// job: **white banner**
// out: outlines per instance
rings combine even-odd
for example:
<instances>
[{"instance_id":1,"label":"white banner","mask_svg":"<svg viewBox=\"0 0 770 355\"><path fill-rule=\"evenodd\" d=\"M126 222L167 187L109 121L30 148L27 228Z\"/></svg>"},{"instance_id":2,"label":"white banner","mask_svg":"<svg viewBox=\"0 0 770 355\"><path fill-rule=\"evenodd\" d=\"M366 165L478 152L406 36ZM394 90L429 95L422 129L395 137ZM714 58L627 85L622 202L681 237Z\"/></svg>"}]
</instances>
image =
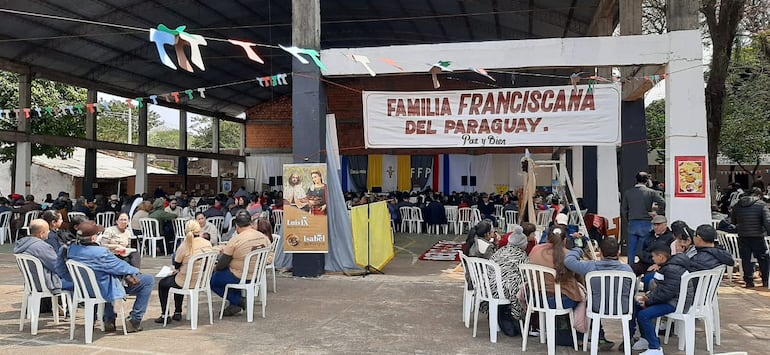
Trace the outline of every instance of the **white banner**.
<instances>
[{"instance_id":1,"label":"white banner","mask_svg":"<svg viewBox=\"0 0 770 355\"><path fill-rule=\"evenodd\" d=\"M516 88L485 90L422 92L363 92L364 130L366 148L426 148L449 147L540 146L612 145L620 144L620 86L612 84L593 85L593 90L589 91L587 85L579 85L576 91L572 86Z\"/></svg>"}]
</instances>

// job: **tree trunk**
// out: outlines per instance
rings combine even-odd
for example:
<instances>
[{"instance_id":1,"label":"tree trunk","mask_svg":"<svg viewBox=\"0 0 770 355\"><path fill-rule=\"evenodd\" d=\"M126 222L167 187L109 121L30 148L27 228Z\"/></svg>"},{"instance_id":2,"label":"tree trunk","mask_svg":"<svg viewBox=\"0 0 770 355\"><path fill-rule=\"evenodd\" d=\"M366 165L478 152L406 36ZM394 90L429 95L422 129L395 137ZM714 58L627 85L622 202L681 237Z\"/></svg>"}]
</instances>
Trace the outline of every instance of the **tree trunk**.
<instances>
[{"instance_id":1,"label":"tree trunk","mask_svg":"<svg viewBox=\"0 0 770 355\"><path fill-rule=\"evenodd\" d=\"M716 177L718 148L721 134L726 88L725 84L738 24L742 18L746 0L721 0L718 7L715 0L703 1L701 11L706 18L713 49L713 56L705 93L706 101L708 140L709 168L712 184Z\"/></svg>"}]
</instances>

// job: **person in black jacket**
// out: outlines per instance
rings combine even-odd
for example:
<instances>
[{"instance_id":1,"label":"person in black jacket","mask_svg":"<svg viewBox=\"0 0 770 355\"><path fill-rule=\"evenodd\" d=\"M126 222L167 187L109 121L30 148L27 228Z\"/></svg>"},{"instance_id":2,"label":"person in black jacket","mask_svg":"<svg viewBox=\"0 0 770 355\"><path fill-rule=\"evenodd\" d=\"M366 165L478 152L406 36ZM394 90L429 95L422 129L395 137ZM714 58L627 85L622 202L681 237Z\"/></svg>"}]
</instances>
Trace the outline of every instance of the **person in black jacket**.
<instances>
[{"instance_id":1,"label":"person in black jacket","mask_svg":"<svg viewBox=\"0 0 770 355\"><path fill-rule=\"evenodd\" d=\"M637 275L651 274L658 270L658 266L653 262L652 251L662 247L670 247L675 238L671 230L669 229L666 217L661 215L657 215L652 219L653 229L645 239L643 239L641 248L638 255L640 260L632 266L634 273Z\"/></svg>"},{"instance_id":2,"label":"person in black jacket","mask_svg":"<svg viewBox=\"0 0 770 355\"><path fill-rule=\"evenodd\" d=\"M761 274L762 281L764 286L768 286L768 250L764 238L770 231L770 210L764 201L761 200L762 192L759 188L752 188L749 195L740 198L731 215L731 222L736 225L739 238L739 248L743 271L743 276L745 283L745 287L749 288L754 287L754 266L752 262L752 255L758 262Z\"/></svg>"},{"instance_id":3,"label":"person in black jacket","mask_svg":"<svg viewBox=\"0 0 770 355\"><path fill-rule=\"evenodd\" d=\"M678 300L682 275L687 271L689 260L683 253L671 258L670 247L666 246L653 251L653 259L659 267L655 274L656 287L645 295L637 297L637 305L634 315L638 324L642 337L647 341L649 350L643 353L647 355L663 355L660 341L654 321L659 317L675 311ZM632 321L630 333L635 333L634 325ZM635 343L634 349L638 349Z\"/></svg>"},{"instance_id":4,"label":"person in black jacket","mask_svg":"<svg viewBox=\"0 0 770 355\"><path fill-rule=\"evenodd\" d=\"M690 258L690 264L688 271L692 272L713 269L722 265L734 266L735 262L731 254L721 247L715 247L715 241L717 237L717 232L710 224L704 224L697 227L693 241L697 253Z\"/></svg>"}]
</instances>

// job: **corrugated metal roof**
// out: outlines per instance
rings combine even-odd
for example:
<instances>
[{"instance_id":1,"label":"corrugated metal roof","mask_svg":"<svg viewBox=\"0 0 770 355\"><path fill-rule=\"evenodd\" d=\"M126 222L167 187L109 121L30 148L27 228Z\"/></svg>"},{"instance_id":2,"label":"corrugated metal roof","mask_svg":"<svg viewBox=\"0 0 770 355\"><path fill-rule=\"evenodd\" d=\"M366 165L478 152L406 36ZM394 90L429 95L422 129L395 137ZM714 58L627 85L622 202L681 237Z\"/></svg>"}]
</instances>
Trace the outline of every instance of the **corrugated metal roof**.
<instances>
[{"instance_id":1,"label":"corrugated metal roof","mask_svg":"<svg viewBox=\"0 0 770 355\"><path fill-rule=\"evenodd\" d=\"M174 71L161 64L155 44L149 41L147 32L16 14L3 13L0 19L0 61L29 68L45 77L46 73L63 74L92 82L111 94L131 93L142 96L223 84L292 71L292 57L281 49L261 47L257 49L264 60L264 66L250 61L241 48L227 43L211 41L202 51L206 70L190 73L183 70ZM321 48L351 48L408 44L422 44L586 36L601 0L540 0L516 1L476 0L323 0L321 4ZM292 43L292 1L282 0L162 1L102 0L85 1L57 0L31 1L3 1L0 8L149 29L164 24L172 28L185 24L189 33L222 39L236 39L272 45ZM291 85L264 88L253 82L206 91L206 98L184 103L198 109L235 116L256 105L291 93ZM427 62L452 58L426 58Z\"/></svg>"},{"instance_id":2,"label":"corrugated metal roof","mask_svg":"<svg viewBox=\"0 0 770 355\"><path fill-rule=\"evenodd\" d=\"M76 147L72 157L65 160L58 158L50 158L43 156L37 156L33 157L33 163L56 171L76 177L84 177L85 155L85 149ZM97 178L104 179L114 179L137 175L133 165L133 161L97 152ZM175 174L172 172L147 166L147 174Z\"/></svg>"}]
</instances>

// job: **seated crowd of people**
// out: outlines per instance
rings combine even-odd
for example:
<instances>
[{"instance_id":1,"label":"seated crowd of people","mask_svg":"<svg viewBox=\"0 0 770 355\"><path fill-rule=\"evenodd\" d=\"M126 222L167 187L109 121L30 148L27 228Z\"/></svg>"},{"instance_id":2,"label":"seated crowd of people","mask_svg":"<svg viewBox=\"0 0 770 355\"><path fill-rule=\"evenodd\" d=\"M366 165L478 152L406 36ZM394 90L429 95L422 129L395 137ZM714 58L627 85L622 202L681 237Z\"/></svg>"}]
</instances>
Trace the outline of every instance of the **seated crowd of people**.
<instances>
[{"instance_id":1,"label":"seated crowd of people","mask_svg":"<svg viewBox=\"0 0 770 355\"><path fill-rule=\"evenodd\" d=\"M246 255L253 251L272 247L272 225L263 208L270 208L270 193L258 197L248 194L239 194L240 190L234 194L218 196L211 199L188 197L184 194L168 196L136 196L122 200L113 195L107 200L100 198L91 206L80 199L72 204L67 193L60 193L57 200L44 206L36 203L30 194L14 209L9 199L0 198L0 204L23 215L26 211L43 210L39 217L30 221L26 227L25 235L17 240L14 246L14 254L28 254L39 259L44 268L45 285L54 295L73 291L74 284L66 265L67 260L79 261L94 270L102 298L110 302L105 307L103 317L106 331L115 331L116 316L112 303L133 294L136 299L126 320L127 333L143 330L142 324L155 284L154 276L141 273L141 255L130 244L133 236L141 232L135 222L140 218L155 218L163 225L179 217L188 217L185 227L185 235L172 257L174 274L159 280L158 286L162 315L154 321L158 323L181 320L183 297L175 293L174 312L166 320L164 315L170 288L182 288L190 259L199 254L214 251L219 252L211 283L211 290L222 297L227 284L240 282ZM206 221L206 217L227 215L231 216L234 228L229 232L229 242L218 246L212 244L223 231ZM229 292L224 316L235 316L246 308L245 298L241 298L239 292ZM106 228L92 220L97 213L106 211L116 212L115 224ZM54 312L50 298L46 298L41 305L41 313ZM196 212L195 207L205 201L210 207L202 212ZM83 212L85 216L79 215L65 221L68 211ZM273 258L271 250L267 263L271 263ZM174 243L173 232L168 243Z\"/></svg>"},{"instance_id":2,"label":"seated crowd of people","mask_svg":"<svg viewBox=\"0 0 770 355\"><path fill-rule=\"evenodd\" d=\"M587 258L589 240L576 231L571 233L564 214L560 214L546 232L547 238L539 243L535 225L526 222L504 235L499 234L491 220L483 220L471 229L467 237L464 252L467 256L488 259L500 266L504 296L512 304L500 306L498 313L501 330L508 335L538 336L539 332L538 317L534 318L530 329L519 329L518 321L523 319L527 301L522 290L525 286L518 266L525 264L541 265L554 269L557 277L547 276L545 287L549 295L555 295L554 284L560 284L563 307L582 311L576 313L576 329L580 332L586 332L585 322L578 321L581 317L585 320L585 308L592 307L597 312L602 297L594 295L595 305L585 305L587 298L584 278L587 273L594 271L621 271L634 272L643 283L643 288L637 288L637 283L623 285L623 295L646 293L637 296L630 328L632 337L638 327L640 336L632 344L634 350L645 350L644 355L658 355L663 353L655 322L656 318L674 312L678 300L681 280L684 273L735 265L733 258L717 241L717 230L707 223L693 230L683 221L674 221L669 229L666 216L658 215L653 220L653 229L647 238L643 240L637 260L620 261L620 243L612 236L605 237L598 241L598 258ZM614 342L606 340L604 328L600 328L598 345L600 349L605 350L614 346ZM548 298L550 306L555 307L555 299ZM619 330L610 332L617 334Z\"/></svg>"}]
</instances>

